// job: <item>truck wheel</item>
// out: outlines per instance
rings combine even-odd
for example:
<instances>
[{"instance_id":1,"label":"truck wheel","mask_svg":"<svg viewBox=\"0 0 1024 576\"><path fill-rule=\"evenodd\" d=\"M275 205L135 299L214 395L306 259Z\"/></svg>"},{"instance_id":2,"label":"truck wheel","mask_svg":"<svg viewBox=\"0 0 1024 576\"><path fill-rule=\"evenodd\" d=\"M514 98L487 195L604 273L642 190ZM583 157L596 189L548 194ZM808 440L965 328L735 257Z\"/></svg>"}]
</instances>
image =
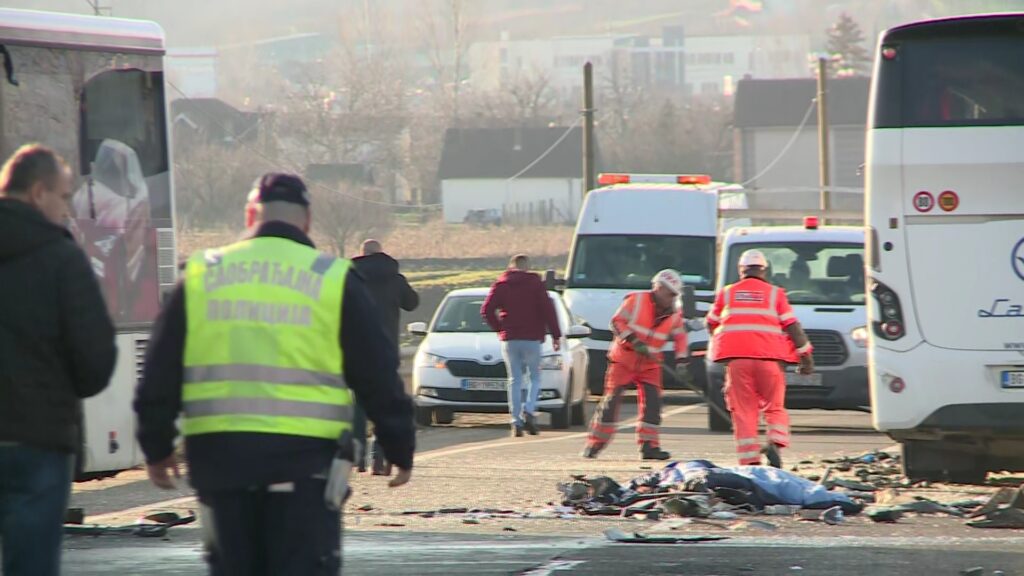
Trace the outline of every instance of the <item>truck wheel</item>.
<instances>
[{"instance_id":1,"label":"truck wheel","mask_svg":"<svg viewBox=\"0 0 1024 576\"><path fill-rule=\"evenodd\" d=\"M706 396L708 404L708 430L714 432L732 432L732 424L731 419L723 417L713 406L717 406L726 411L723 390L723 383L714 378L707 379Z\"/></svg>"}]
</instances>

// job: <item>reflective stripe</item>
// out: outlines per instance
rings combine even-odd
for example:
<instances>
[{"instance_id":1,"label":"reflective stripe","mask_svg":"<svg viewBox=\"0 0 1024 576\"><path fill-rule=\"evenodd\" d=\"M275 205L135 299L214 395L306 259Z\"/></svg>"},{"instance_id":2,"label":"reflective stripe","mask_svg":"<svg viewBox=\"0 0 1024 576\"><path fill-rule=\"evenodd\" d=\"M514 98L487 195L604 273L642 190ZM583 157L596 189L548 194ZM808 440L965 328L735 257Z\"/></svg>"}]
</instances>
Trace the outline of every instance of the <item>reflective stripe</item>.
<instances>
[{"instance_id":1,"label":"reflective stripe","mask_svg":"<svg viewBox=\"0 0 1024 576\"><path fill-rule=\"evenodd\" d=\"M742 460L757 459L755 460L760 461L760 449L757 450L740 452L737 453L738 458Z\"/></svg>"},{"instance_id":2,"label":"reflective stripe","mask_svg":"<svg viewBox=\"0 0 1024 576\"><path fill-rule=\"evenodd\" d=\"M281 384L325 386L347 389L347 385L343 376L291 368L284 368L251 364L222 364L218 365L206 365L186 367L184 371L184 384L208 382L237 381L265 382Z\"/></svg>"},{"instance_id":3,"label":"reflective stripe","mask_svg":"<svg viewBox=\"0 0 1024 576\"><path fill-rule=\"evenodd\" d=\"M266 398L221 398L183 402L186 418L235 414L246 414L272 416L300 417L336 421L352 420L352 405L332 405L308 402L285 401Z\"/></svg>"},{"instance_id":4,"label":"reflective stripe","mask_svg":"<svg viewBox=\"0 0 1024 576\"><path fill-rule=\"evenodd\" d=\"M790 320L795 319L795 314L792 312L788 312L779 316L779 320L783 322Z\"/></svg>"},{"instance_id":5,"label":"reflective stripe","mask_svg":"<svg viewBox=\"0 0 1024 576\"><path fill-rule=\"evenodd\" d=\"M775 318L778 316L774 311L762 308L757 308L736 306L725 309L722 318L724 319L734 315L746 315L763 316Z\"/></svg>"},{"instance_id":6,"label":"reflective stripe","mask_svg":"<svg viewBox=\"0 0 1024 576\"><path fill-rule=\"evenodd\" d=\"M805 355L811 352L812 350L812 346L810 342L809 342L802 346L796 350L799 355Z\"/></svg>"},{"instance_id":7,"label":"reflective stripe","mask_svg":"<svg viewBox=\"0 0 1024 576\"><path fill-rule=\"evenodd\" d=\"M770 291L769 308L773 315L777 316L777 305L778 295L781 288L776 287L772 286Z\"/></svg>"},{"instance_id":8,"label":"reflective stripe","mask_svg":"<svg viewBox=\"0 0 1024 576\"><path fill-rule=\"evenodd\" d=\"M311 266L311 271L317 274L322 275L326 274L326 273L337 260L334 256L324 253L320 253L316 258Z\"/></svg>"},{"instance_id":9,"label":"reflective stripe","mask_svg":"<svg viewBox=\"0 0 1024 576\"><path fill-rule=\"evenodd\" d=\"M753 325L741 324L739 325L723 325L720 329L721 332L759 332L775 334L782 334L783 332L781 328L777 326Z\"/></svg>"},{"instance_id":10,"label":"reflective stripe","mask_svg":"<svg viewBox=\"0 0 1024 576\"><path fill-rule=\"evenodd\" d=\"M788 426L775 424L768 424L766 428L769 432L773 430L787 432L789 428Z\"/></svg>"}]
</instances>

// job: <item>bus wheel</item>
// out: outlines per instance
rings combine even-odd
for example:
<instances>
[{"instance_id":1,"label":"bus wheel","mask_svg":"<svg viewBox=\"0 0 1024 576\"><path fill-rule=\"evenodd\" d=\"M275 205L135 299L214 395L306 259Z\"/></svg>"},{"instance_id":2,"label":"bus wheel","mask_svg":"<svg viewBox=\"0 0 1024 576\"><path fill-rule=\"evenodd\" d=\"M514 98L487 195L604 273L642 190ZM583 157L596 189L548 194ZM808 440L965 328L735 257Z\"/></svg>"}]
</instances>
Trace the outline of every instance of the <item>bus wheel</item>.
<instances>
[{"instance_id":1,"label":"bus wheel","mask_svg":"<svg viewBox=\"0 0 1024 576\"><path fill-rule=\"evenodd\" d=\"M964 484L983 484L987 474L983 459L965 450L952 449L937 441L908 440L903 442L902 449L904 475L912 481L925 481L948 482Z\"/></svg>"}]
</instances>

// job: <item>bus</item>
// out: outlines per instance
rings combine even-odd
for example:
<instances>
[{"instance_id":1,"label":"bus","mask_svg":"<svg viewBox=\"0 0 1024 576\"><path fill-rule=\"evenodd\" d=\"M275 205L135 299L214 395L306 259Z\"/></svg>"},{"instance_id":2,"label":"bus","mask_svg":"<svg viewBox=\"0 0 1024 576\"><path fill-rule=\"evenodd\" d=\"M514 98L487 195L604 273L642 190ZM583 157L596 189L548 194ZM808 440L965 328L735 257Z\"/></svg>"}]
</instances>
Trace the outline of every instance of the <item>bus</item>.
<instances>
[{"instance_id":1,"label":"bus","mask_svg":"<svg viewBox=\"0 0 1024 576\"><path fill-rule=\"evenodd\" d=\"M118 359L112 381L104 392L83 402L83 428L76 474L78 480L109 475L142 464L143 456L135 441L135 419L131 405L152 323L158 313L163 293L176 282L176 241L164 77L164 32L153 22L0 8L0 58L5 66L0 74L0 153L5 159L23 143L40 142L57 150L71 166L75 182L69 230L81 244L102 287L110 315L117 328Z\"/></svg>"},{"instance_id":2,"label":"bus","mask_svg":"<svg viewBox=\"0 0 1024 576\"><path fill-rule=\"evenodd\" d=\"M1024 191L1024 99L1024 14L986 14L916 22L885 31L880 35L870 96L866 156L866 197L869 378L874 426L902 444L904 472L912 479L934 479L973 483L983 480L989 471L1024 471Z\"/></svg>"}]
</instances>

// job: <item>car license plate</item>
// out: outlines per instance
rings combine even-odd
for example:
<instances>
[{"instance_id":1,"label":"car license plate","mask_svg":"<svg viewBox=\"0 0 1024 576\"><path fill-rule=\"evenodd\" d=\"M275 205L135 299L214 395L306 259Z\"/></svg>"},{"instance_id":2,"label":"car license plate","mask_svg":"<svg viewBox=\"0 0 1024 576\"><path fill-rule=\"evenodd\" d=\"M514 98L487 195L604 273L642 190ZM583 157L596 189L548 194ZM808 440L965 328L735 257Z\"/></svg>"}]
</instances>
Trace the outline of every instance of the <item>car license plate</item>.
<instances>
[{"instance_id":1,"label":"car license plate","mask_svg":"<svg viewBox=\"0 0 1024 576\"><path fill-rule=\"evenodd\" d=\"M1002 388L1024 388L1024 370L1017 370L1015 371L1003 371L1001 376Z\"/></svg>"},{"instance_id":2,"label":"car license plate","mask_svg":"<svg viewBox=\"0 0 1024 576\"><path fill-rule=\"evenodd\" d=\"M810 375L803 375L790 372L786 372L786 382L787 386L822 386L822 374L817 372Z\"/></svg>"},{"instance_id":3,"label":"car license plate","mask_svg":"<svg viewBox=\"0 0 1024 576\"><path fill-rule=\"evenodd\" d=\"M507 388L507 381L503 380L462 380L462 386L463 390L478 391L505 391Z\"/></svg>"}]
</instances>

